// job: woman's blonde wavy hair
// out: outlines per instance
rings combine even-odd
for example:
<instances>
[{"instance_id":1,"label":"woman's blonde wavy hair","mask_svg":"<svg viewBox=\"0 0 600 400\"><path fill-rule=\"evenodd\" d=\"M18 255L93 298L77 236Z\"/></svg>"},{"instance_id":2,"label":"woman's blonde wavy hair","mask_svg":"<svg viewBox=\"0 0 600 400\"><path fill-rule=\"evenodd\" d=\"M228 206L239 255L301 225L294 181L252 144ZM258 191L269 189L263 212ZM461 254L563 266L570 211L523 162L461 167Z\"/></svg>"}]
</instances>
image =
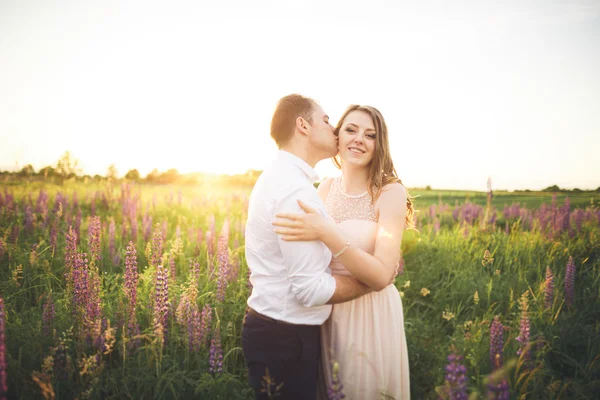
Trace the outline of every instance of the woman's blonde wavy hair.
<instances>
[{"instance_id":1,"label":"woman's blonde wavy hair","mask_svg":"<svg viewBox=\"0 0 600 400\"><path fill-rule=\"evenodd\" d=\"M376 142L374 155L370 165L368 190L373 202L377 200L381 193L383 187L391 183L402 183L398 176L394 167L390 152L387 127L384 119L380 111L373 107L362 105L350 105L343 114L335 128L334 134L338 136L345 119L351 112L360 111L367 113L371 118L376 130ZM414 228L414 211L413 198L406 187L407 198L406 229L410 229ZM339 154L333 158L334 165L341 170L341 161Z\"/></svg>"}]
</instances>

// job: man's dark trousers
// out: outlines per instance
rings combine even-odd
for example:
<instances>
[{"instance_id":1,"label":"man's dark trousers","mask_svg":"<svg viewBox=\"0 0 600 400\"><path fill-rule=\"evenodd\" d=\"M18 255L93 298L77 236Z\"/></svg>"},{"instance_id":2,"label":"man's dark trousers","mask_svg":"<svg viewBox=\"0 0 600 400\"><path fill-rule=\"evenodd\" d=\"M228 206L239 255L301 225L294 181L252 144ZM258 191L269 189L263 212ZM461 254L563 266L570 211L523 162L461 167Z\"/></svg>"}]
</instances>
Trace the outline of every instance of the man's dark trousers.
<instances>
[{"instance_id":1,"label":"man's dark trousers","mask_svg":"<svg viewBox=\"0 0 600 400\"><path fill-rule=\"evenodd\" d=\"M244 321L241 335L242 347L249 375L249 382L255 391L256 399L266 399L270 398L285 399L311 400L316 398L318 369L321 348L320 339L320 325L298 325L281 323L262 316L258 316L253 312L247 312ZM270 377L271 383L265 381Z\"/></svg>"}]
</instances>

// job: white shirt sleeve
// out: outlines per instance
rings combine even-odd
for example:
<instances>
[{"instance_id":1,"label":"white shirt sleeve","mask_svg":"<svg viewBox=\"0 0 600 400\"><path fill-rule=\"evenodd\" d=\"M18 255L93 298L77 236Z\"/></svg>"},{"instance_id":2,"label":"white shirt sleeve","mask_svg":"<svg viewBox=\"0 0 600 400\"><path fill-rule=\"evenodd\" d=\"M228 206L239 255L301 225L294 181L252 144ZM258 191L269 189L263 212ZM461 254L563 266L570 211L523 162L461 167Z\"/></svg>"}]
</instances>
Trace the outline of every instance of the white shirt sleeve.
<instances>
[{"instance_id":1,"label":"white shirt sleeve","mask_svg":"<svg viewBox=\"0 0 600 400\"><path fill-rule=\"evenodd\" d=\"M336 282L328 268L331 258L331 252L321 241L284 241L278 234L278 241L291 284L292 292L304 306L309 307L325 305L335 292ZM294 191L277 202L274 215L281 213L304 213L296 201L301 200L310 206L317 209L321 214L325 215L324 206L316 191L311 187L302 187Z\"/></svg>"}]
</instances>

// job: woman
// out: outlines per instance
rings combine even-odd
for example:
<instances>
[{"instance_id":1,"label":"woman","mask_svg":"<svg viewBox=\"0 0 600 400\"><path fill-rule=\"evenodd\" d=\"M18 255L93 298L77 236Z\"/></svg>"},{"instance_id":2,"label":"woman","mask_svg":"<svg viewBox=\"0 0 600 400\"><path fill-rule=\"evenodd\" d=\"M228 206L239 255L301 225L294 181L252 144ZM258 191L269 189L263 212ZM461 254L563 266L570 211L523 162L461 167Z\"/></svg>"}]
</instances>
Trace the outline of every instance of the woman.
<instances>
[{"instance_id":1,"label":"woman","mask_svg":"<svg viewBox=\"0 0 600 400\"><path fill-rule=\"evenodd\" d=\"M308 213L302 215L292 214L279 215L274 224L284 240L321 240L333 253L331 265L332 273L351 275L372 288L372 292L349 302L333 305L332 314L322 327L322 357L326 383L331 389L333 382L332 366L336 362L339 366L337 376L343 385L343 391L347 399L378 399L382 398L409 399L409 370L401 298L393 283L399 263L402 234L406 227L412 227L413 208L411 199L398 178L390 155L387 128L381 113L373 107L352 105L345 112L335 129L339 142L339 152L333 162L342 170L342 177L328 179L319 186L318 191L335 223L331 223L301 202L300 206Z\"/></svg>"}]
</instances>

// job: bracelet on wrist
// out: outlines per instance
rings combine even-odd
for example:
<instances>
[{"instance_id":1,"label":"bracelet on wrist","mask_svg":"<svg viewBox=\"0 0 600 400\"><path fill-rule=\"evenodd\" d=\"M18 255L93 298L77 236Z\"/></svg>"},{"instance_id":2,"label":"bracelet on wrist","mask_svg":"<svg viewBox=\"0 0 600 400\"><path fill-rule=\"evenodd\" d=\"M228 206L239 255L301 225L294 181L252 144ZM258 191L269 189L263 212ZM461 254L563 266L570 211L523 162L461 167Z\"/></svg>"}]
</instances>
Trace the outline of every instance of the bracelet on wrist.
<instances>
[{"instance_id":1,"label":"bracelet on wrist","mask_svg":"<svg viewBox=\"0 0 600 400\"><path fill-rule=\"evenodd\" d=\"M340 251L333 255L333 258L337 258L343 254L350 246L350 242L348 240L345 245Z\"/></svg>"}]
</instances>

